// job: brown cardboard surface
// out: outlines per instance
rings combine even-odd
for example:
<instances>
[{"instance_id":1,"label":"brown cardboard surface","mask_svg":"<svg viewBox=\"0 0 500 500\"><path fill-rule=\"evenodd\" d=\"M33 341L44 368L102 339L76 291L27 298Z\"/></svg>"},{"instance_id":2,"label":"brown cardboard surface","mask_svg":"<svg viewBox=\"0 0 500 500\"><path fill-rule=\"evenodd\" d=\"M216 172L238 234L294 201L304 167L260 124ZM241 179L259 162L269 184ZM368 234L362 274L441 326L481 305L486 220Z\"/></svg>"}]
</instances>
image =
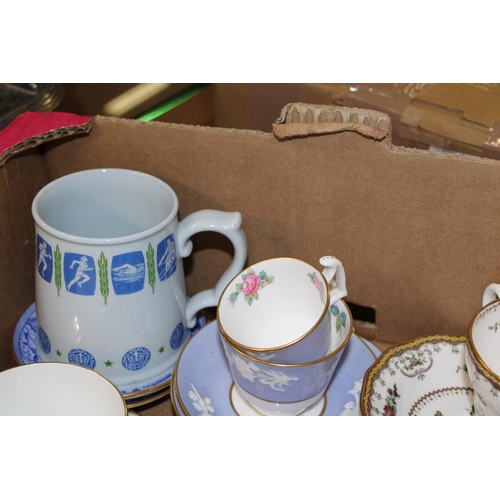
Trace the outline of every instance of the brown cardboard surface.
<instances>
[{"instance_id":1,"label":"brown cardboard surface","mask_svg":"<svg viewBox=\"0 0 500 500\"><path fill-rule=\"evenodd\" d=\"M16 323L26 308L34 302L34 278L33 267L35 262L34 249L35 244L33 220L31 215L30 204L36 194L49 180L43 157L38 149L32 149L13 157L6 166L0 167L2 171L0 178L0 296L0 316L2 320L0 327L0 371L13 366L12 353L12 339Z\"/></svg>"},{"instance_id":2,"label":"brown cardboard surface","mask_svg":"<svg viewBox=\"0 0 500 500\"><path fill-rule=\"evenodd\" d=\"M437 332L464 336L471 317L480 306L482 292L488 283L500 280L498 260L500 213L500 161L442 154L393 146L388 116L374 111L303 104L289 105L274 128L276 133L152 122L144 123L123 119L96 116L90 133L55 140L10 158L2 169L0 188L2 237L0 247L2 281L0 309L3 321L0 333L0 370L12 366L11 351L12 334L18 317L34 299L34 234L30 208L33 197L46 182L70 172L92 168L130 168L151 173L170 183L179 196L180 218L198 209L240 210L248 240L248 264L273 256L290 255L318 264L318 258L329 253L341 259L346 270L349 302L375 310L375 323L355 321L357 332L376 342L394 343ZM214 284L231 260L231 247L222 237L200 233L194 240L194 253L184 264L189 295Z\"/></svg>"}]
</instances>

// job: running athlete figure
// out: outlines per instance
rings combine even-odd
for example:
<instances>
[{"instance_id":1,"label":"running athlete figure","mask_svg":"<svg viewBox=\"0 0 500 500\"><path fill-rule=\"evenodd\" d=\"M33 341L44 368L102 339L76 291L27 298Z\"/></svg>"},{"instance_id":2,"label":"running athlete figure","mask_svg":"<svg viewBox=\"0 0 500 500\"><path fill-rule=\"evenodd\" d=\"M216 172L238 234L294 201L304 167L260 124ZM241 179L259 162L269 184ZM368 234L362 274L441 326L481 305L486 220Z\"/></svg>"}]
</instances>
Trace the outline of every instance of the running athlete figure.
<instances>
[{"instance_id":1,"label":"running athlete figure","mask_svg":"<svg viewBox=\"0 0 500 500\"><path fill-rule=\"evenodd\" d=\"M81 287L83 283L84 283L90 280L89 276L85 274L85 271L90 271L94 269L89 267L88 268L87 260L88 260L86 256L82 256L80 261L74 260L70 266L71 270L76 263L78 266L74 279L66 286L68 290L76 283Z\"/></svg>"}]
</instances>

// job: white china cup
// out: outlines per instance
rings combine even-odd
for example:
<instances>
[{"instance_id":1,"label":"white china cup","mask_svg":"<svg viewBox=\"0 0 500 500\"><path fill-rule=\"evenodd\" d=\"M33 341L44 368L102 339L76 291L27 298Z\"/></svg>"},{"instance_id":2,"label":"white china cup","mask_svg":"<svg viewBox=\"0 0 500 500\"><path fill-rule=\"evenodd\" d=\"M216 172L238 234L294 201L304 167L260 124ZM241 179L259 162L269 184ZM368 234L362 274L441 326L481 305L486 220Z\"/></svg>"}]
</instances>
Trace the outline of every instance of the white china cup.
<instances>
[{"instance_id":1,"label":"white china cup","mask_svg":"<svg viewBox=\"0 0 500 500\"><path fill-rule=\"evenodd\" d=\"M304 363L322 358L331 347L331 318L330 307L339 300L347 295L344 269L340 261L333 257L327 256L319 260L325 267L322 273L310 264L300 259L287 257L272 258L255 264L233 278L221 294L217 309L218 328L224 340L240 351L259 359L288 364ZM337 284L331 291L330 282Z\"/></svg>"},{"instance_id":2,"label":"white china cup","mask_svg":"<svg viewBox=\"0 0 500 500\"><path fill-rule=\"evenodd\" d=\"M500 285L493 283L486 287L482 300L482 308L476 312L469 324L467 340L466 363L469 375L474 391L474 401L475 413L479 416L500 415L500 299Z\"/></svg>"},{"instance_id":3,"label":"white china cup","mask_svg":"<svg viewBox=\"0 0 500 500\"><path fill-rule=\"evenodd\" d=\"M0 372L0 416L127 416L127 406L118 388L103 376L96 372L80 366L67 363L52 363L48 362L23 365Z\"/></svg>"},{"instance_id":4,"label":"white china cup","mask_svg":"<svg viewBox=\"0 0 500 500\"><path fill-rule=\"evenodd\" d=\"M202 308L216 306L221 292L232 277L243 268L247 256L246 239L241 227L241 214L202 209L178 221L178 198L170 186L156 177L132 170L118 169L93 169L64 176L48 184L35 197L32 208L36 231L36 310L37 320L36 351L42 361L74 363L98 371L124 391L129 391L168 376L189 336L187 329L194 327L197 314ZM192 250L191 236L202 231L214 231L225 235L233 244L235 251L233 260L214 288L200 292L187 301L182 258L189 256Z\"/></svg>"},{"instance_id":5,"label":"white china cup","mask_svg":"<svg viewBox=\"0 0 500 500\"><path fill-rule=\"evenodd\" d=\"M353 325L352 316L347 306L343 300L339 300L333 306L333 316L341 320L332 322L331 344L326 354L315 360L296 364L284 364L267 361L254 357L231 344L221 335L222 343L236 389L242 399L246 401L254 411L267 416L295 416L303 413L320 400L331 381L337 366L353 332Z\"/></svg>"}]
</instances>

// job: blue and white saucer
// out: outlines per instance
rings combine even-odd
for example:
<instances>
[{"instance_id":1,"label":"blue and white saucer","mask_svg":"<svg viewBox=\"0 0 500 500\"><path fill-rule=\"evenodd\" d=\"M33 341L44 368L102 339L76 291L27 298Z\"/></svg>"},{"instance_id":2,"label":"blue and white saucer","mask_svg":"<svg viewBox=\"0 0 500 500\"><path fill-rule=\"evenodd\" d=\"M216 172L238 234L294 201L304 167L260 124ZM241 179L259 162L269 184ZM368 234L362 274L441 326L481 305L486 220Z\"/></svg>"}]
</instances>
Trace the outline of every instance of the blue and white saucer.
<instances>
[{"instance_id":1,"label":"blue and white saucer","mask_svg":"<svg viewBox=\"0 0 500 500\"><path fill-rule=\"evenodd\" d=\"M37 354L35 342L37 325L35 304L32 304L24 313L19 320L16 326L13 339L13 354L14 360L17 365L40 362L41 361ZM121 391L127 404L128 408L140 406L157 400L169 394L172 375L172 371L154 380L150 381L139 387L130 388ZM206 324L204 317L202 315L198 315L196 327L190 330L191 336Z\"/></svg>"},{"instance_id":2,"label":"blue and white saucer","mask_svg":"<svg viewBox=\"0 0 500 500\"><path fill-rule=\"evenodd\" d=\"M233 391L233 380L218 332L217 323L213 321L198 331L188 342L181 353L172 376L171 389L171 401L175 413L182 416L240 416L260 415L243 401L239 400L237 391ZM360 403L360 393L365 373L381 353L377 347L354 333L349 342L337 367L331 382L323 398L302 415L307 416L323 415L328 416L361 416Z\"/></svg>"}]
</instances>

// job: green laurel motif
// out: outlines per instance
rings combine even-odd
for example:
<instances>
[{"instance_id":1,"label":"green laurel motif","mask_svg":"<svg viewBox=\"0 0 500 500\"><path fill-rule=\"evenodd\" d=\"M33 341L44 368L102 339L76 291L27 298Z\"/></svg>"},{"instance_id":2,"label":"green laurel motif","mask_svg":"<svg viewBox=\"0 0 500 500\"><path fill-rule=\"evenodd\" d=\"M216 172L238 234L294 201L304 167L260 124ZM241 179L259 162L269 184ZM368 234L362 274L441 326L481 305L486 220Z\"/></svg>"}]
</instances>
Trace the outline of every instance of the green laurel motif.
<instances>
[{"instance_id":1,"label":"green laurel motif","mask_svg":"<svg viewBox=\"0 0 500 500\"><path fill-rule=\"evenodd\" d=\"M60 294L60 290L62 285L62 273L61 268L62 270L61 261L61 253L58 245L57 245L54 253L55 283L57 290L57 294L59 298Z\"/></svg>"},{"instance_id":2,"label":"green laurel motif","mask_svg":"<svg viewBox=\"0 0 500 500\"><path fill-rule=\"evenodd\" d=\"M148 245L148 249L146 253L147 260L148 274L148 280L152 290L153 295L155 292L154 288L156 282L155 271L154 250L150 242Z\"/></svg>"},{"instance_id":3,"label":"green laurel motif","mask_svg":"<svg viewBox=\"0 0 500 500\"><path fill-rule=\"evenodd\" d=\"M100 288L101 293L104 298L104 304L107 305L107 299L109 295L109 289L108 266L108 262L105 257L103 252L101 252L100 257L98 261L99 272Z\"/></svg>"}]
</instances>

